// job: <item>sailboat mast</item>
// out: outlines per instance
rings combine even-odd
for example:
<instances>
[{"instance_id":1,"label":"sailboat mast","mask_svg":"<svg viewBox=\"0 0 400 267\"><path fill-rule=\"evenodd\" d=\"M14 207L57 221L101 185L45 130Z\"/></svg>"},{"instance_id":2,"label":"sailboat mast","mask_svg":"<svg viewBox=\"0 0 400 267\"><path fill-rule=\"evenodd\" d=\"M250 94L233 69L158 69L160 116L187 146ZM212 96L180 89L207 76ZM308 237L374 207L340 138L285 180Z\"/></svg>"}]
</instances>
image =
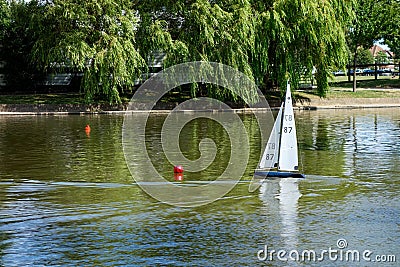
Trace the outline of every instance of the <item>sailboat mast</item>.
<instances>
[{"instance_id":1,"label":"sailboat mast","mask_svg":"<svg viewBox=\"0 0 400 267\"><path fill-rule=\"evenodd\" d=\"M282 134L282 126L284 117L286 101L283 101L282 106L282 111L281 109L282 115L280 119L281 120L280 123L279 133L278 148L277 168L279 170L281 154L281 150ZM287 81L287 89L289 85L290 87L289 81ZM286 91L285 93L285 100L286 98Z\"/></svg>"}]
</instances>

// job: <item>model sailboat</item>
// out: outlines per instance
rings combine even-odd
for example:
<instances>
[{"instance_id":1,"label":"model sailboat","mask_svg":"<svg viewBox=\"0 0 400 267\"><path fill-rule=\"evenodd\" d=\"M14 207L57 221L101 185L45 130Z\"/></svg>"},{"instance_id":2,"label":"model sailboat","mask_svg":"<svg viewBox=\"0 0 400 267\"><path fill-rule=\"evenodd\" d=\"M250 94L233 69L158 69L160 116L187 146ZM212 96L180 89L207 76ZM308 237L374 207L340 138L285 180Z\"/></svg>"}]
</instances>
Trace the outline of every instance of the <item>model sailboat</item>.
<instances>
[{"instance_id":1,"label":"model sailboat","mask_svg":"<svg viewBox=\"0 0 400 267\"><path fill-rule=\"evenodd\" d=\"M287 83L287 89L285 99L281 106L262 157L258 166L258 169L255 170L255 175L260 176L285 178L290 177L301 178L305 178L304 174L299 173L298 162L298 150L295 124L292 100L291 96L290 85L291 84Z\"/></svg>"}]
</instances>

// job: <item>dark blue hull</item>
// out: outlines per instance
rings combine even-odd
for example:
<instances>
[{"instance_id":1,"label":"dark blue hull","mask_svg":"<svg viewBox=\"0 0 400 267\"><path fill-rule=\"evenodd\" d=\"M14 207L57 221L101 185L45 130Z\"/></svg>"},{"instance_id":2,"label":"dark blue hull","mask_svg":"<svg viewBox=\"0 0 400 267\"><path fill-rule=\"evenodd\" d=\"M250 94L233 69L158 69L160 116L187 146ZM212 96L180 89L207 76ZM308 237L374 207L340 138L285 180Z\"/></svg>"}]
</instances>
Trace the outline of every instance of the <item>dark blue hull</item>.
<instances>
[{"instance_id":1,"label":"dark blue hull","mask_svg":"<svg viewBox=\"0 0 400 267\"><path fill-rule=\"evenodd\" d=\"M294 172L275 171L255 171L254 175L267 177L284 178L305 178L305 175L300 173Z\"/></svg>"}]
</instances>

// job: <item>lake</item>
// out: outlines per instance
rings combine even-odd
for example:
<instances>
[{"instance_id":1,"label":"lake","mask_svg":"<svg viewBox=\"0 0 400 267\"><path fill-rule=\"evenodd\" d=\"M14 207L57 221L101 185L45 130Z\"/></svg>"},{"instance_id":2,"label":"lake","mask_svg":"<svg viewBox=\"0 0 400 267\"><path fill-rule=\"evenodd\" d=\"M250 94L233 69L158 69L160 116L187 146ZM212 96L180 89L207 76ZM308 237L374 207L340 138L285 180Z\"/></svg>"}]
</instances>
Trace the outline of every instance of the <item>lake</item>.
<instances>
[{"instance_id":1,"label":"lake","mask_svg":"<svg viewBox=\"0 0 400 267\"><path fill-rule=\"evenodd\" d=\"M211 204L186 208L164 204L145 193L133 178L125 161L122 139L123 115L18 116L0 116L0 266L373 266L396 266L400 256L400 108L378 109L295 111L300 154L300 167L308 178L296 179L268 180L255 192L249 194L248 187L260 155L260 135L254 116L241 114L241 119L249 134L250 156L242 178L229 193ZM192 120L181 130L179 144L185 157L193 161L201 155L199 144L202 139L213 139L216 146L203 146L215 150L215 158L206 169L196 172L185 172L183 177L174 177L171 164L163 153L160 132L165 115L152 115L147 122L145 140L149 161L141 154L136 155L138 160L151 165L170 182L184 186L202 186L222 173L229 164L231 148L227 131L217 123L207 118ZM91 124L91 133L85 133L85 124Z\"/></svg>"}]
</instances>

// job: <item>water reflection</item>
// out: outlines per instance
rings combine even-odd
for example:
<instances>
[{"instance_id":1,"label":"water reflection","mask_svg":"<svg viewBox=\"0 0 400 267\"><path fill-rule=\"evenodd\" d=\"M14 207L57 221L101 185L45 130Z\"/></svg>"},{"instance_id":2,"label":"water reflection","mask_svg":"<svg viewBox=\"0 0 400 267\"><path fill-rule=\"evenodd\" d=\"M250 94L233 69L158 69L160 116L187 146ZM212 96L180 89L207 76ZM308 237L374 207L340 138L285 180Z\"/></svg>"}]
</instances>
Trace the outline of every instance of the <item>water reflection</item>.
<instances>
[{"instance_id":1,"label":"water reflection","mask_svg":"<svg viewBox=\"0 0 400 267\"><path fill-rule=\"evenodd\" d=\"M386 172L389 166L393 166L393 162L399 162L399 144L397 140L400 136L400 130L399 126L400 116L400 110L395 108L393 109L343 110L332 110L313 112L305 111L300 113L297 117L299 121L299 145L301 152L300 158L306 174L311 174L344 177L356 177L370 173L371 168L378 168L378 172Z\"/></svg>"},{"instance_id":2,"label":"water reflection","mask_svg":"<svg viewBox=\"0 0 400 267\"><path fill-rule=\"evenodd\" d=\"M390 114L374 113L376 114L364 114L360 116L356 114L349 116L349 132L344 150L346 154L346 163L344 167L344 175L351 176L367 175L372 168L375 175L382 175L388 173L386 167L393 166L393 162L398 162L400 153L396 147L399 146L398 141L400 137L398 123L399 118L396 120L394 116Z\"/></svg>"},{"instance_id":3,"label":"water reflection","mask_svg":"<svg viewBox=\"0 0 400 267\"><path fill-rule=\"evenodd\" d=\"M299 233L298 220L298 202L301 196L299 189L299 185L300 179L292 178L283 178L276 180L265 180L262 184L260 188L259 196L264 206L268 216L276 217L274 219L280 219L281 226L280 229L280 235L282 236L284 247L289 250L298 248L298 237Z\"/></svg>"},{"instance_id":4,"label":"water reflection","mask_svg":"<svg viewBox=\"0 0 400 267\"><path fill-rule=\"evenodd\" d=\"M400 109L369 109L365 110L303 111L296 114L296 123L302 162L307 178L303 180L278 180L265 182L258 193L248 194L248 182L259 159L260 137L254 118L243 116L243 122L250 133L251 158L242 181L223 199L201 208L181 209L161 204L144 193L134 182L126 166L121 143L122 116L76 116L0 117L0 266L218 266L289 266L287 262L257 262L257 251L267 244L275 249L324 249L334 247L338 238L346 238L350 249L369 249L375 252L400 255L397 248L400 243L399 223L400 213ZM172 182L183 184L208 181L209 175L227 165L225 132L208 121L199 121L189 124L181 136L181 145L187 148L185 156L195 158L200 154L197 149L198 139L212 136L220 146L214 170L206 170L203 178L186 172L183 181L175 182L171 165L166 164L165 157L159 154L159 122L163 121L162 117L152 117L148 126L148 144L152 159L161 172L166 172ZM87 123L91 126L90 139L86 135L84 128ZM364 262L341 265L365 266ZM321 266L321 263L303 263L308 266ZM324 261L323 266L336 265Z\"/></svg>"},{"instance_id":5,"label":"water reflection","mask_svg":"<svg viewBox=\"0 0 400 267\"><path fill-rule=\"evenodd\" d=\"M285 241L286 247L291 248L296 248L298 245L298 237L299 231L298 224L298 202L301 195L298 185L299 179L294 179L284 178L286 179L281 179L279 183L280 187L280 193L278 197L280 205L280 213L283 227L281 234Z\"/></svg>"}]
</instances>

